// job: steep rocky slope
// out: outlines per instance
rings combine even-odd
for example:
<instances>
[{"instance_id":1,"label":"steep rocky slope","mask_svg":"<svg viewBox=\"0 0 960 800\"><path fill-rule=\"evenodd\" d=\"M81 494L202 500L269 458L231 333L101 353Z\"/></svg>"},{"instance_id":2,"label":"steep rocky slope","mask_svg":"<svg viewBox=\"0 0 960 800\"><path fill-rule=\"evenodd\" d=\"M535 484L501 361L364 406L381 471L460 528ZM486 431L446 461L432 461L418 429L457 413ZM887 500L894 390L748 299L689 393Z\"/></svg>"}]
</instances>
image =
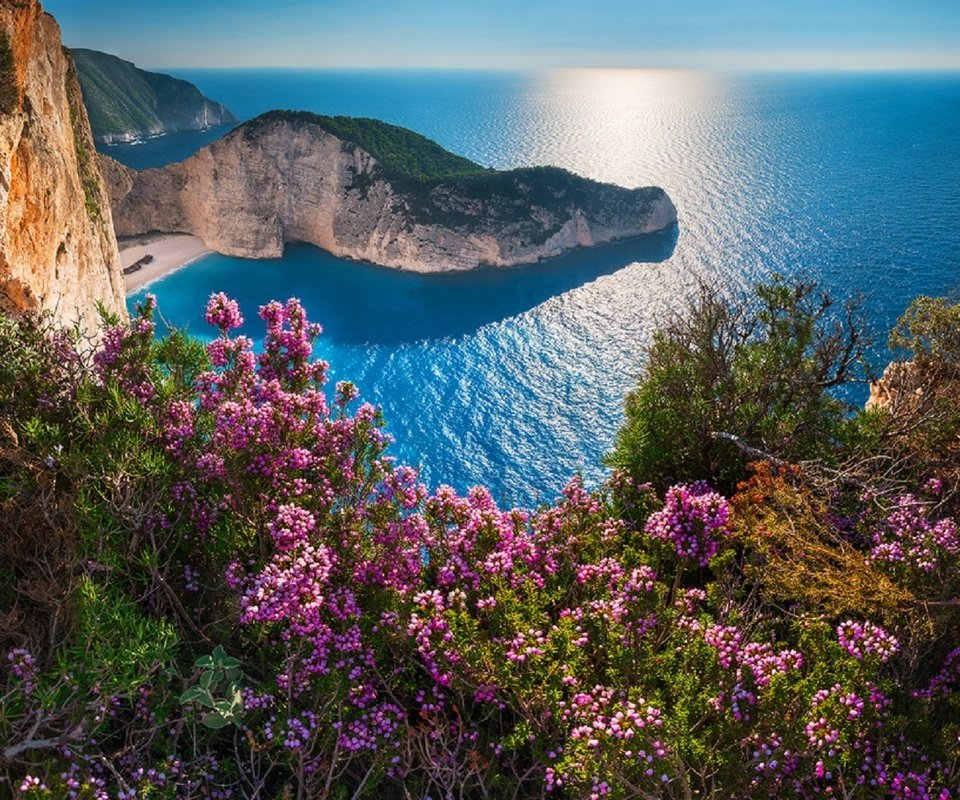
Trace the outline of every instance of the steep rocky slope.
<instances>
[{"instance_id":1,"label":"steep rocky slope","mask_svg":"<svg viewBox=\"0 0 960 800\"><path fill-rule=\"evenodd\" d=\"M527 168L501 172L484 169L407 130L376 121L325 117L299 112L271 112L241 126L184 162L140 173L103 158L118 236L154 231L193 233L222 254L253 258L278 257L287 241L308 241L338 256L422 272L516 265L554 256L575 247L596 245L663 229L677 221L675 207L661 188L629 189L591 181L557 168Z\"/></svg>"},{"instance_id":2,"label":"steep rocky slope","mask_svg":"<svg viewBox=\"0 0 960 800\"><path fill-rule=\"evenodd\" d=\"M53 18L44 13L37 0L3 0L0 4L0 186L0 306L6 310L51 309L64 323L79 321L88 332L97 329L96 303L101 303L110 311L125 314L123 282L110 207L98 168L93 142L72 63L62 48L59 28Z\"/></svg>"},{"instance_id":3,"label":"steep rocky slope","mask_svg":"<svg viewBox=\"0 0 960 800\"><path fill-rule=\"evenodd\" d=\"M199 130L237 122L236 117L224 106L206 97L191 83L168 75L141 70L131 63L109 54L87 49L72 49L71 54L75 62L95 141L105 143L132 141L169 132Z\"/></svg>"}]
</instances>

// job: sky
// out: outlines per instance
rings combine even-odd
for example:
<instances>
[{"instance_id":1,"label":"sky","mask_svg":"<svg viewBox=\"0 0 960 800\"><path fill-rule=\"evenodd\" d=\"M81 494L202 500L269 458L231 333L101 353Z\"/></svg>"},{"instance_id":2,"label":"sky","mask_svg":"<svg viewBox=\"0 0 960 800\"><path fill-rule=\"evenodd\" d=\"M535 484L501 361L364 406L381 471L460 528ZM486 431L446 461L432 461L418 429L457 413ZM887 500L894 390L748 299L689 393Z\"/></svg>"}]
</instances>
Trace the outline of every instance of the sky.
<instances>
[{"instance_id":1,"label":"sky","mask_svg":"<svg viewBox=\"0 0 960 800\"><path fill-rule=\"evenodd\" d=\"M60 21L65 45L107 51L147 68L208 67L379 67L476 68L651 67L713 69L960 69L960 0L618 0L195 0L41 0L44 7Z\"/></svg>"}]
</instances>

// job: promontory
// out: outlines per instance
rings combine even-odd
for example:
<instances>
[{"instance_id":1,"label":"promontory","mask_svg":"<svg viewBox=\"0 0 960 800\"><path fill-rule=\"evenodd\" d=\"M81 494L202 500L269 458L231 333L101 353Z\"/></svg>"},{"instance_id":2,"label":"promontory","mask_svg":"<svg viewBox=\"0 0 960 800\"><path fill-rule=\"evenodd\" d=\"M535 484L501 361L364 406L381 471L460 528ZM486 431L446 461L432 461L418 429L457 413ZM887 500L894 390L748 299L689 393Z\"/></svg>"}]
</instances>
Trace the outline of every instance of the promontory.
<instances>
[{"instance_id":1,"label":"promontory","mask_svg":"<svg viewBox=\"0 0 960 800\"><path fill-rule=\"evenodd\" d=\"M95 141L101 143L131 142L172 132L205 130L209 128L234 124L239 121L227 108L205 96L191 83L168 75L141 70L132 63L106 53L85 49L72 49L72 53Z\"/></svg>"},{"instance_id":2,"label":"promontory","mask_svg":"<svg viewBox=\"0 0 960 800\"><path fill-rule=\"evenodd\" d=\"M246 123L181 163L137 172L103 156L103 171L108 184L117 236L131 236L154 231L197 235L212 249L226 255L254 258L280 257L287 242L308 242L339 256L420 272L463 270L484 266L503 267L535 262L575 248L602 244L659 231L676 223L676 210L663 189L652 187L631 189L592 181L556 167L531 167L502 171L486 169L409 130L370 119L321 116L304 112L272 111Z\"/></svg>"}]
</instances>

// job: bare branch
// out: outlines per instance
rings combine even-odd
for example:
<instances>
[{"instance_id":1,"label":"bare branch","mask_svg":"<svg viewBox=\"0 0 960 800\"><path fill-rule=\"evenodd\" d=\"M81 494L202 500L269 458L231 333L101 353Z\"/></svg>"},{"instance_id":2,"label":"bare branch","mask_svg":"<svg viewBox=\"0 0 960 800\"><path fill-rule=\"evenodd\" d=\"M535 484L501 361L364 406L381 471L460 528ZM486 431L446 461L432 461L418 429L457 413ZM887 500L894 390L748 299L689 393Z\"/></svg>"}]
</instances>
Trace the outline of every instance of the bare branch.
<instances>
[{"instance_id":1,"label":"bare branch","mask_svg":"<svg viewBox=\"0 0 960 800\"><path fill-rule=\"evenodd\" d=\"M737 435L726 432L711 431L709 435L711 439L729 441L747 455L754 459L767 461L777 466L786 466L789 462L775 456L759 449L749 444Z\"/></svg>"}]
</instances>

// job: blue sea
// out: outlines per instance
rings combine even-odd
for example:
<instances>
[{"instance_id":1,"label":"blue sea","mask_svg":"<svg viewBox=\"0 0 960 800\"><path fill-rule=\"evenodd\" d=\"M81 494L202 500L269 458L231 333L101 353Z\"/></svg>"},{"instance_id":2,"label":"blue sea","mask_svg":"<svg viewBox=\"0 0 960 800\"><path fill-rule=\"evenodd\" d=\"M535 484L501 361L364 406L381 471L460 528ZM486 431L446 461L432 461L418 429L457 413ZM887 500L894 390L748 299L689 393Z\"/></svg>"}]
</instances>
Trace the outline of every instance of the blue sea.
<instances>
[{"instance_id":1,"label":"blue sea","mask_svg":"<svg viewBox=\"0 0 960 800\"><path fill-rule=\"evenodd\" d=\"M280 260L254 261L212 255L151 285L165 320L209 337L201 312L208 294L222 289L240 300L248 318L247 334L257 337L256 307L270 299L298 296L325 330L316 352L331 363L334 380L352 379L366 398L382 406L398 459L420 465L427 484L488 485L501 502L528 505L551 500L575 472L594 485L606 475L601 462L622 419L622 402L642 367L643 349L658 321L683 306L700 280L733 293L774 272L813 278L840 299L862 292L877 365L883 366L885 334L915 295L954 292L960 282L960 74L899 74L714 75L695 72L603 69L533 72L175 70L245 120L273 107L372 117L413 129L484 165L501 168L540 164L556 164L593 179L629 186L664 186L678 208L679 226L663 234L509 271L423 276L339 260L307 245L291 245ZM111 156L139 168L180 160L224 131L161 137L139 145L104 148Z\"/></svg>"}]
</instances>

